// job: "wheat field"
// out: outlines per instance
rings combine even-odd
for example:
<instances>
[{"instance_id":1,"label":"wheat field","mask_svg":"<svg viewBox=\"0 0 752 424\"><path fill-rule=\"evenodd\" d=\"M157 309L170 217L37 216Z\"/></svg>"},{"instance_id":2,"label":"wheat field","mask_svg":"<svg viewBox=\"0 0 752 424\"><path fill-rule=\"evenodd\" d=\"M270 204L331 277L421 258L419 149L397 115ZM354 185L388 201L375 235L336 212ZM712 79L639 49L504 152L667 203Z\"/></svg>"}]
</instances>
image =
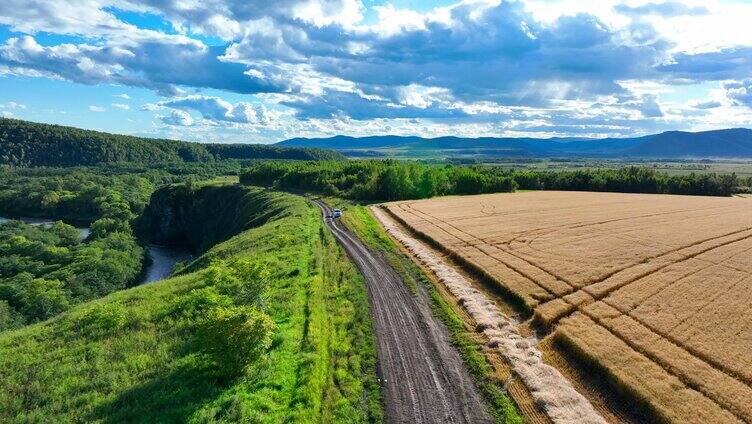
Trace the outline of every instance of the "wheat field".
<instances>
[{"instance_id":1,"label":"wheat field","mask_svg":"<svg viewBox=\"0 0 752 424\"><path fill-rule=\"evenodd\" d=\"M631 194L567 192L528 192L522 193L441 198L388 203L385 209L410 229L497 285L531 314L561 345L600 368L620 390L642 403L657 419L669 422L695 423L752 422L752 221L752 199Z\"/></svg>"}]
</instances>

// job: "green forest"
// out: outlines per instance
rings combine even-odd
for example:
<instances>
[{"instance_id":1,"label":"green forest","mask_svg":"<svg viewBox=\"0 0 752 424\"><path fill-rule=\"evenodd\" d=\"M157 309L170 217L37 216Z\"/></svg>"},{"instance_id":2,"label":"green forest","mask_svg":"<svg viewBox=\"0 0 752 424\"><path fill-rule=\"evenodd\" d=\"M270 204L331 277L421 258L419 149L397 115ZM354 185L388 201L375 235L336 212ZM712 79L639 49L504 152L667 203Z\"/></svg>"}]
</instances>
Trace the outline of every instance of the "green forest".
<instances>
[{"instance_id":1,"label":"green forest","mask_svg":"<svg viewBox=\"0 0 752 424\"><path fill-rule=\"evenodd\" d=\"M672 175L641 167L627 167L612 169L592 169L557 171L533 170L517 170L487 165L456 165L390 160L360 160L356 161L285 162L270 161L253 164L242 172L240 179L242 183L291 190L299 190L365 201L383 201L426 198L445 195L460 195L531 190L563 190L725 196L729 196L750 181L744 181L731 174L698 174Z\"/></svg>"},{"instance_id":2,"label":"green forest","mask_svg":"<svg viewBox=\"0 0 752 424\"><path fill-rule=\"evenodd\" d=\"M144 250L130 233L128 225L111 218L102 218L94 223L89 240L82 241L76 228L58 221L48 228L24 224L18 221L11 221L0 226L0 331L51 318L77 304L100 297L133 284L141 274Z\"/></svg>"},{"instance_id":3,"label":"green forest","mask_svg":"<svg viewBox=\"0 0 752 424\"><path fill-rule=\"evenodd\" d=\"M185 162L208 162L225 159L283 159L300 160L343 159L341 155L332 151L306 148L287 148L271 146L242 144L204 144L162 139L153 139L112 134L69 127L36 123L12 119L0 118L0 165L69 167L70 166L91 166L105 164L127 162L146 164Z\"/></svg>"}]
</instances>

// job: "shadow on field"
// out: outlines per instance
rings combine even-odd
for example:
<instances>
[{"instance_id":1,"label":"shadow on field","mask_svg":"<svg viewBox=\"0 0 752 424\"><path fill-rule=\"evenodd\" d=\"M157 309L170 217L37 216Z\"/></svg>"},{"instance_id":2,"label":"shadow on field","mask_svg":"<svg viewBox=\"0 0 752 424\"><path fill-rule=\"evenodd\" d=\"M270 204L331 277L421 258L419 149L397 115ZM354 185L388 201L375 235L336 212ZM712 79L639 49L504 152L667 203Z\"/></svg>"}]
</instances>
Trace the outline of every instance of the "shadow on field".
<instances>
[{"instance_id":1,"label":"shadow on field","mask_svg":"<svg viewBox=\"0 0 752 424\"><path fill-rule=\"evenodd\" d=\"M93 411L87 421L100 421L105 423L180 422L187 422L190 416L205 403L218 396L226 387L226 382L217 379L215 375L208 370L192 366L186 366L163 376L158 376L123 393L115 399L100 406Z\"/></svg>"}]
</instances>

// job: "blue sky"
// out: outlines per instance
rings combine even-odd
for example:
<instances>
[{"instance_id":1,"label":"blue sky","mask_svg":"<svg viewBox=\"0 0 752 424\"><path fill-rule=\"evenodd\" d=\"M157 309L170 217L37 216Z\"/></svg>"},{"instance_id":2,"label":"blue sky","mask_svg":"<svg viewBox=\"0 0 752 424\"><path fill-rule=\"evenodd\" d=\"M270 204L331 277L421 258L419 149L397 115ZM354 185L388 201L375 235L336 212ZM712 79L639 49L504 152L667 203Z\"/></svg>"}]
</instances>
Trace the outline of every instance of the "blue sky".
<instances>
[{"instance_id":1,"label":"blue sky","mask_svg":"<svg viewBox=\"0 0 752 424\"><path fill-rule=\"evenodd\" d=\"M692 130L752 126L752 26L748 25L752 2L738 0L674 1L616 0L275 0L220 0L187 3L179 0L6 0L0 3L0 115L113 132L211 142L273 142L299 136L398 134L430 136L630 136L673 129Z\"/></svg>"}]
</instances>

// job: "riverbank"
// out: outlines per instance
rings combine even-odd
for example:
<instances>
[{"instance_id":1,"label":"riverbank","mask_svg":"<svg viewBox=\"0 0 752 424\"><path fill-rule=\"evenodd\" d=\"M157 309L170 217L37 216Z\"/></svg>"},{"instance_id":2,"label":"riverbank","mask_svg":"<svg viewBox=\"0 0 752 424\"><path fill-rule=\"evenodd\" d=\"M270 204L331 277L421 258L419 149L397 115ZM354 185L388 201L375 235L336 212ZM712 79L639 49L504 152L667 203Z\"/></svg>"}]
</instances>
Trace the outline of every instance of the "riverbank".
<instances>
[{"instance_id":1,"label":"riverbank","mask_svg":"<svg viewBox=\"0 0 752 424\"><path fill-rule=\"evenodd\" d=\"M142 273L142 278L139 280L137 285L150 283L170 277L175 267L178 263L189 263L195 256L187 249L182 248L178 246L167 246L154 244L146 245L148 258L146 260L146 265ZM43 227L50 227L56 220L49 218L39 218L23 217L13 218L0 216L0 225L11 220L16 220L31 225ZM91 228L80 223L65 222L74 226L79 232L81 241L85 241L91 235Z\"/></svg>"}]
</instances>

